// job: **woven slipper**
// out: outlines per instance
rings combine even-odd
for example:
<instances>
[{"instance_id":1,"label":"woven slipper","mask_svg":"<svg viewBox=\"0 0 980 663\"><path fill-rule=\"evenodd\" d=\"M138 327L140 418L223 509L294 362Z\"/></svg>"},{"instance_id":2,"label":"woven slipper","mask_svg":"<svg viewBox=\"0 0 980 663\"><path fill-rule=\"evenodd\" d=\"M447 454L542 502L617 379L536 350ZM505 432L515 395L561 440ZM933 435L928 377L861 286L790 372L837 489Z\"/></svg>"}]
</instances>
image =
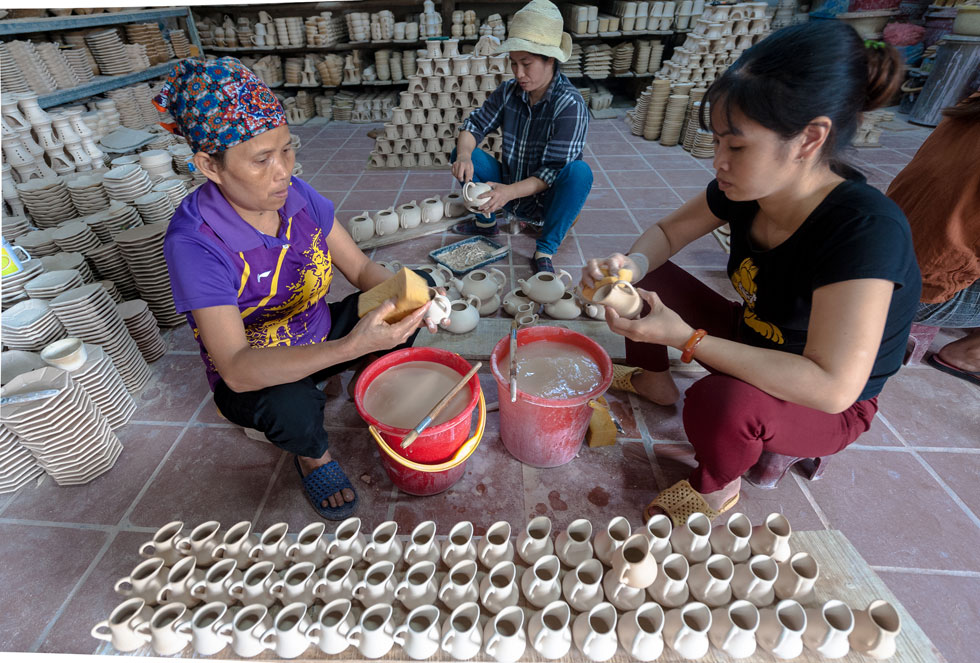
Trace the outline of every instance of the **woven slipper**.
<instances>
[{"instance_id":1,"label":"woven slipper","mask_svg":"<svg viewBox=\"0 0 980 663\"><path fill-rule=\"evenodd\" d=\"M640 372L644 369L640 368L613 364L613 379L610 388L616 390L623 391L639 395L633 386L631 381L633 374Z\"/></svg>"},{"instance_id":2,"label":"woven slipper","mask_svg":"<svg viewBox=\"0 0 980 663\"><path fill-rule=\"evenodd\" d=\"M938 354L934 354L928 358L927 362L934 367L943 372L965 380L980 386L980 372L969 372L955 367L939 358Z\"/></svg>"},{"instance_id":3,"label":"woven slipper","mask_svg":"<svg viewBox=\"0 0 980 663\"><path fill-rule=\"evenodd\" d=\"M686 524L688 517L694 513L703 513L712 521L723 513L729 510L738 502L740 494L736 494L718 511L713 510L698 492L694 490L687 480L682 480L663 491L644 509L644 521L649 520L651 507L659 507L670 517L673 522L674 527L680 527Z\"/></svg>"},{"instance_id":4,"label":"woven slipper","mask_svg":"<svg viewBox=\"0 0 980 663\"><path fill-rule=\"evenodd\" d=\"M325 465L319 467L304 478L298 459L294 457L294 464L301 477L304 489L308 499L313 507L322 518L339 521L348 518L355 512L359 499L349 480L336 461L331 461ZM338 507L322 506L329 496L339 492L345 488L351 489L355 494L355 500Z\"/></svg>"}]
</instances>

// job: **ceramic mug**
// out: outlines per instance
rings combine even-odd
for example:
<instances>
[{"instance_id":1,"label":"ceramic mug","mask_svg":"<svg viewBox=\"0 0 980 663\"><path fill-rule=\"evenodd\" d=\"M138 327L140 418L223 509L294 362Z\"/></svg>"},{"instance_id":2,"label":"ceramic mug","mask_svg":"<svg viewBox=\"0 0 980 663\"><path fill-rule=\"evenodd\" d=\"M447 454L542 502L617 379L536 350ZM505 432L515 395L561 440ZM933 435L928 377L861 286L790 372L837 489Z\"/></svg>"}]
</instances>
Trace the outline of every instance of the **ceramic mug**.
<instances>
[{"instance_id":1,"label":"ceramic mug","mask_svg":"<svg viewBox=\"0 0 980 663\"><path fill-rule=\"evenodd\" d=\"M564 658L569 652L572 642L572 637L570 624L572 617L568 604L562 601L554 601L533 615L528 625L528 638L536 652L545 658L554 660Z\"/></svg>"},{"instance_id":2,"label":"ceramic mug","mask_svg":"<svg viewBox=\"0 0 980 663\"><path fill-rule=\"evenodd\" d=\"M506 607L517 605L519 598L519 591L517 583L517 567L512 561L501 561L493 567L480 583L479 590L480 602L488 613L495 614Z\"/></svg>"},{"instance_id":3,"label":"ceramic mug","mask_svg":"<svg viewBox=\"0 0 980 663\"><path fill-rule=\"evenodd\" d=\"M461 521L452 528L442 548L442 561L450 568L459 562L469 560L476 560L476 546L473 540L474 530L472 523L468 521Z\"/></svg>"},{"instance_id":4,"label":"ceramic mug","mask_svg":"<svg viewBox=\"0 0 980 663\"><path fill-rule=\"evenodd\" d=\"M482 648L483 642L482 630L479 623L480 611L479 606L474 602L469 602L456 607L442 626L440 648L455 660L467 660L477 655Z\"/></svg>"},{"instance_id":5,"label":"ceramic mug","mask_svg":"<svg viewBox=\"0 0 980 663\"><path fill-rule=\"evenodd\" d=\"M390 651L394 643L394 626L392 622L392 606L388 604L379 604L370 607L362 614L360 620L350 631L347 636L348 642L357 647L363 657L371 659L381 658Z\"/></svg>"},{"instance_id":6,"label":"ceramic mug","mask_svg":"<svg viewBox=\"0 0 980 663\"><path fill-rule=\"evenodd\" d=\"M554 553L554 545L551 539L552 524L550 519L545 516L538 516L529 521L524 531L517 539L516 550L521 559L529 565L533 565L540 558Z\"/></svg>"},{"instance_id":7,"label":"ceramic mug","mask_svg":"<svg viewBox=\"0 0 980 663\"><path fill-rule=\"evenodd\" d=\"M173 521L159 528L151 540L140 546L139 554L144 557L160 557L164 559L166 566L172 566L183 557L176 548L176 543L185 524L181 521Z\"/></svg>"},{"instance_id":8,"label":"ceramic mug","mask_svg":"<svg viewBox=\"0 0 980 663\"><path fill-rule=\"evenodd\" d=\"M394 564L389 561L380 561L370 566L365 572L364 578L355 585L352 592L353 597L361 602L366 608L383 603L389 604L393 601L395 587L394 570Z\"/></svg>"},{"instance_id":9,"label":"ceramic mug","mask_svg":"<svg viewBox=\"0 0 980 663\"><path fill-rule=\"evenodd\" d=\"M311 642L307 635L312 626L312 622L307 605L298 602L289 604L278 613L273 621L273 625L261 636L261 642L266 648L274 650L279 658L296 658L305 652L309 647Z\"/></svg>"},{"instance_id":10,"label":"ceramic mug","mask_svg":"<svg viewBox=\"0 0 980 663\"><path fill-rule=\"evenodd\" d=\"M432 605L425 605L413 609L407 616L405 622L394 631L393 636L394 641L399 644L410 658L417 660L427 659L435 654L439 650L441 637L439 620L440 614L439 609Z\"/></svg>"},{"instance_id":11,"label":"ceramic mug","mask_svg":"<svg viewBox=\"0 0 980 663\"><path fill-rule=\"evenodd\" d=\"M500 562L513 560L514 547L510 540L512 530L510 524L506 521L498 521L491 526L478 545L477 552L478 561L486 568L491 569Z\"/></svg>"},{"instance_id":12,"label":"ceramic mug","mask_svg":"<svg viewBox=\"0 0 980 663\"><path fill-rule=\"evenodd\" d=\"M216 601L207 603L196 610L191 620L191 645L198 654L204 656L211 656L218 653L231 643L233 626L231 621L228 606L224 602Z\"/></svg>"},{"instance_id":13,"label":"ceramic mug","mask_svg":"<svg viewBox=\"0 0 980 663\"><path fill-rule=\"evenodd\" d=\"M418 607L434 603L438 595L438 589L435 578L436 566L432 561L424 560L414 564L406 571L404 580L395 587L394 598L400 601L409 611Z\"/></svg>"},{"instance_id":14,"label":"ceramic mug","mask_svg":"<svg viewBox=\"0 0 980 663\"><path fill-rule=\"evenodd\" d=\"M568 527L557 536L554 544L555 553L563 564L569 567L576 567L583 562L593 557L593 547L591 543L592 531L592 523L587 519L581 518L571 522Z\"/></svg>"},{"instance_id":15,"label":"ceramic mug","mask_svg":"<svg viewBox=\"0 0 980 663\"><path fill-rule=\"evenodd\" d=\"M190 622L186 617L188 609L183 603L171 603L160 607L154 612L151 619L138 625L135 631L143 636L158 656L170 656L178 653L184 649L191 639L191 629Z\"/></svg>"},{"instance_id":16,"label":"ceramic mug","mask_svg":"<svg viewBox=\"0 0 980 663\"><path fill-rule=\"evenodd\" d=\"M321 573L320 578L315 585L314 590L315 596L326 603L339 599L353 599L353 591L358 581L357 573L353 570L354 564L353 558L346 556L341 556L331 561Z\"/></svg>"},{"instance_id":17,"label":"ceramic mug","mask_svg":"<svg viewBox=\"0 0 980 663\"><path fill-rule=\"evenodd\" d=\"M317 620L307 632L308 639L315 644L320 650L329 655L340 654L348 648L349 644L347 636L356 623L350 599L337 599L326 604L321 611Z\"/></svg>"},{"instance_id":18,"label":"ceramic mug","mask_svg":"<svg viewBox=\"0 0 980 663\"><path fill-rule=\"evenodd\" d=\"M523 610L519 607L513 606L504 609L493 618L484 628L484 650L499 663L514 663L520 659L526 648L526 636L524 626L525 619Z\"/></svg>"},{"instance_id":19,"label":"ceramic mug","mask_svg":"<svg viewBox=\"0 0 980 663\"><path fill-rule=\"evenodd\" d=\"M403 558L406 564L411 565L421 561L430 561L437 564L440 558L440 549L436 537L436 523L430 520L421 523L413 529L408 542L404 549ZM434 276L438 271L429 273Z\"/></svg>"},{"instance_id":20,"label":"ceramic mug","mask_svg":"<svg viewBox=\"0 0 980 663\"><path fill-rule=\"evenodd\" d=\"M114 591L126 597L143 599L149 605L154 607L157 603L157 594L167 581L169 570L165 565L164 559L159 557L153 557L138 564L132 571L129 576L119 579L114 586Z\"/></svg>"},{"instance_id":21,"label":"ceramic mug","mask_svg":"<svg viewBox=\"0 0 980 663\"><path fill-rule=\"evenodd\" d=\"M233 651L240 657L249 658L256 656L267 649L261 642L261 637L272 625L272 619L268 612L268 608L262 605L251 605L240 609L232 619L231 642Z\"/></svg>"},{"instance_id":22,"label":"ceramic mug","mask_svg":"<svg viewBox=\"0 0 980 663\"><path fill-rule=\"evenodd\" d=\"M120 652L129 652L138 649L146 644L146 638L136 631L137 627L153 618L153 610L141 598L132 598L126 600L113 609L107 620L103 620L93 627L91 634L94 638L111 642L113 648Z\"/></svg>"}]
</instances>

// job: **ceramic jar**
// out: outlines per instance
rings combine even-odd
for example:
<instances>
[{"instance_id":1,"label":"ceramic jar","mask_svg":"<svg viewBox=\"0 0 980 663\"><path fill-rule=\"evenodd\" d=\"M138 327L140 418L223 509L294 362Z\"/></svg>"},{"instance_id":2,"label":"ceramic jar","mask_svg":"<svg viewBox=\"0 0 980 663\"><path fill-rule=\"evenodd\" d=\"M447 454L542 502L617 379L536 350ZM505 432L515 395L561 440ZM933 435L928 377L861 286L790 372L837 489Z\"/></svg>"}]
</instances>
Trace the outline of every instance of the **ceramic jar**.
<instances>
[{"instance_id":1,"label":"ceramic jar","mask_svg":"<svg viewBox=\"0 0 980 663\"><path fill-rule=\"evenodd\" d=\"M314 593L317 598L326 603L339 599L352 599L353 591L358 581L357 573L353 570L354 564L353 558L346 556L341 556L332 560L320 573L319 579L315 584Z\"/></svg>"},{"instance_id":2,"label":"ceramic jar","mask_svg":"<svg viewBox=\"0 0 980 663\"><path fill-rule=\"evenodd\" d=\"M273 563L276 571L279 571L286 567L289 561L285 554L290 544L287 537L288 529L288 523L282 522L273 525L264 531L259 539L259 543L255 545L249 553L249 557L253 562L264 561L269 561Z\"/></svg>"},{"instance_id":3,"label":"ceramic jar","mask_svg":"<svg viewBox=\"0 0 980 663\"><path fill-rule=\"evenodd\" d=\"M683 554L692 564L706 561L711 554L711 549L709 537L711 530L711 522L703 513L697 512L690 515L684 525L673 529L671 536L671 543L673 551Z\"/></svg>"},{"instance_id":4,"label":"ceramic jar","mask_svg":"<svg viewBox=\"0 0 980 663\"><path fill-rule=\"evenodd\" d=\"M328 560L327 549L327 543L324 537L325 531L325 523L312 523L300 531L296 542L287 547L286 556L290 563L311 562L317 568L324 566Z\"/></svg>"},{"instance_id":5,"label":"ceramic jar","mask_svg":"<svg viewBox=\"0 0 980 663\"><path fill-rule=\"evenodd\" d=\"M221 542L212 550L212 555L215 560L232 559L236 561L238 569L243 571L250 567L253 563L248 554L259 541L258 535L252 531L252 521L242 521L232 526L224 535Z\"/></svg>"},{"instance_id":6,"label":"ceramic jar","mask_svg":"<svg viewBox=\"0 0 980 663\"><path fill-rule=\"evenodd\" d=\"M233 602L230 592L231 585L243 579L243 572L237 569L237 561L233 559L225 559L218 562L208 569L202 581L194 584L191 588L191 595L197 599L207 603L218 601L229 603Z\"/></svg>"},{"instance_id":7,"label":"ceramic jar","mask_svg":"<svg viewBox=\"0 0 980 663\"><path fill-rule=\"evenodd\" d=\"M901 617L891 604L886 601L879 599L871 602L865 610L854 612L854 627L849 636L849 643L851 648L867 656L878 659L885 659L891 657L896 649L896 639L901 630Z\"/></svg>"},{"instance_id":8,"label":"ceramic jar","mask_svg":"<svg viewBox=\"0 0 980 663\"><path fill-rule=\"evenodd\" d=\"M436 537L436 523L430 520L422 522L413 529L408 542L404 549L403 558L406 564L411 565L423 561L438 563L440 559L440 549Z\"/></svg>"},{"instance_id":9,"label":"ceramic jar","mask_svg":"<svg viewBox=\"0 0 980 663\"><path fill-rule=\"evenodd\" d=\"M274 582L270 589L270 593L284 605L296 602L307 604L312 604L314 600L314 591L317 580L315 573L315 565L311 562L301 562L291 566L286 570L281 579Z\"/></svg>"},{"instance_id":10,"label":"ceramic jar","mask_svg":"<svg viewBox=\"0 0 980 663\"><path fill-rule=\"evenodd\" d=\"M380 561L368 567L362 580L355 584L352 593L353 598L361 602L366 608L379 604L391 604L394 599L395 582L394 573L394 564L389 561Z\"/></svg>"},{"instance_id":11,"label":"ceramic jar","mask_svg":"<svg viewBox=\"0 0 980 663\"><path fill-rule=\"evenodd\" d=\"M271 593L271 587L279 579L275 571L273 563L267 561L255 564L244 573L242 580L232 583L228 591L231 598L247 606L252 605L260 605L268 607L275 603L276 599Z\"/></svg>"},{"instance_id":12,"label":"ceramic jar","mask_svg":"<svg viewBox=\"0 0 980 663\"><path fill-rule=\"evenodd\" d=\"M656 514L650 518L640 531L650 542L650 551L658 563L662 563L667 556L673 552L670 541L670 537L672 530L672 522L668 516L661 514Z\"/></svg>"},{"instance_id":13,"label":"ceramic jar","mask_svg":"<svg viewBox=\"0 0 980 663\"><path fill-rule=\"evenodd\" d=\"M731 583L734 573L734 566L729 558L722 555L712 555L704 562L691 565L688 581L688 585L693 598L713 608L722 606L730 601L732 596Z\"/></svg>"},{"instance_id":14,"label":"ceramic jar","mask_svg":"<svg viewBox=\"0 0 980 663\"><path fill-rule=\"evenodd\" d=\"M451 610L467 602L476 602L479 598L479 587L477 577L477 563L470 559L463 559L452 566L441 584L437 597Z\"/></svg>"},{"instance_id":15,"label":"ceramic jar","mask_svg":"<svg viewBox=\"0 0 980 663\"><path fill-rule=\"evenodd\" d=\"M473 540L474 530L472 523L468 521L461 521L452 528L446 540L443 544L441 555L443 561L449 568L462 561L476 561L476 546Z\"/></svg>"},{"instance_id":16,"label":"ceramic jar","mask_svg":"<svg viewBox=\"0 0 980 663\"><path fill-rule=\"evenodd\" d=\"M757 645L756 640L756 632L759 626L760 618L758 608L747 601L737 600L727 606L712 609L712 622L709 632L709 639L714 646L732 658L738 659L750 657L755 653Z\"/></svg>"},{"instance_id":17,"label":"ceramic jar","mask_svg":"<svg viewBox=\"0 0 980 663\"><path fill-rule=\"evenodd\" d=\"M539 272L526 280L518 278L518 284L531 300L540 304L549 304L560 300L568 287L574 284L570 274L562 269L556 274L549 272ZM562 279L567 278L567 287Z\"/></svg>"},{"instance_id":18,"label":"ceramic jar","mask_svg":"<svg viewBox=\"0 0 980 663\"><path fill-rule=\"evenodd\" d=\"M655 603L645 603L636 610L629 611L622 615L618 622L617 633L619 641L624 650L629 653L633 660L642 661L651 661L657 659L664 649L663 630L665 615L662 607Z\"/></svg>"},{"instance_id":19,"label":"ceramic jar","mask_svg":"<svg viewBox=\"0 0 980 663\"><path fill-rule=\"evenodd\" d=\"M568 528L559 534L555 541L555 553L564 566L576 567L583 562L593 557L593 548L591 543L592 531L592 525L589 519L575 519L569 524Z\"/></svg>"},{"instance_id":20,"label":"ceramic jar","mask_svg":"<svg viewBox=\"0 0 980 663\"><path fill-rule=\"evenodd\" d=\"M801 552L795 554L788 560L778 564L778 572L774 587L777 599L791 599L804 602L811 602L814 585L819 576L819 566L817 562L809 553Z\"/></svg>"},{"instance_id":21,"label":"ceramic jar","mask_svg":"<svg viewBox=\"0 0 980 663\"><path fill-rule=\"evenodd\" d=\"M663 560L660 571L654 581L647 589L648 593L653 600L667 608L676 608L685 604L689 597L689 589L687 583L689 575L689 564L686 558L678 553L672 553Z\"/></svg>"},{"instance_id":22,"label":"ceramic jar","mask_svg":"<svg viewBox=\"0 0 980 663\"><path fill-rule=\"evenodd\" d=\"M365 212L352 218L349 222L348 226L348 230L353 240L357 243L362 242L374 236L375 232L375 221L369 217L366 211Z\"/></svg>"},{"instance_id":23,"label":"ceramic jar","mask_svg":"<svg viewBox=\"0 0 980 663\"><path fill-rule=\"evenodd\" d=\"M329 655L335 655L344 652L349 646L347 636L356 623L351 601L347 599L337 599L326 604L320 612L319 616L307 632L308 639L316 645L320 650Z\"/></svg>"},{"instance_id":24,"label":"ceramic jar","mask_svg":"<svg viewBox=\"0 0 980 663\"><path fill-rule=\"evenodd\" d=\"M774 587L777 577L778 569L776 562L771 558L764 555L756 555L743 563L735 565L735 569L731 584L732 592L735 598L746 600L758 607L769 606L773 601L775 596Z\"/></svg>"},{"instance_id":25,"label":"ceramic jar","mask_svg":"<svg viewBox=\"0 0 980 663\"><path fill-rule=\"evenodd\" d=\"M519 599L519 591L516 577L517 569L512 561L501 561L493 567L480 583L479 590L480 603L488 613L495 614L504 608L516 605Z\"/></svg>"},{"instance_id":26,"label":"ceramic jar","mask_svg":"<svg viewBox=\"0 0 980 663\"><path fill-rule=\"evenodd\" d=\"M129 576L119 579L114 586L114 591L128 598L140 598L150 606L156 606L158 593L167 581L169 570L166 566L163 558L153 557L142 562L133 569Z\"/></svg>"},{"instance_id":27,"label":"ceramic jar","mask_svg":"<svg viewBox=\"0 0 980 663\"><path fill-rule=\"evenodd\" d=\"M374 218L375 228L374 233L379 236L390 235L397 231L400 226L399 217L392 207L378 212Z\"/></svg>"},{"instance_id":28,"label":"ceramic jar","mask_svg":"<svg viewBox=\"0 0 980 663\"><path fill-rule=\"evenodd\" d=\"M579 612L586 612L605 600L602 584L603 576L603 567L597 559L589 559L579 564L573 571L566 574L562 582L562 595L572 608Z\"/></svg>"},{"instance_id":29,"label":"ceramic jar","mask_svg":"<svg viewBox=\"0 0 980 663\"><path fill-rule=\"evenodd\" d=\"M615 607L608 603L600 603L586 613L579 614L574 621L572 629L574 642L579 651L592 661L606 661L614 656L618 648L617 625L617 615Z\"/></svg>"},{"instance_id":30,"label":"ceramic jar","mask_svg":"<svg viewBox=\"0 0 980 663\"><path fill-rule=\"evenodd\" d=\"M163 559L166 566L173 566L183 555L175 548L184 525L183 521L173 521L161 527L153 536L151 540L140 546L139 554L144 557L159 557Z\"/></svg>"},{"instance_id":31,"label":"ceramic jar","mask_svg":"<svg viewBox=\"0 0 980 663\"><path fill-rule=\"evenodd\" d=\"M477 557L481 565L489 569L501 562L512 560L514 555L514 547L510 540L512 530L510 524L506 521L498 521L489 528L477 547Z\"/></svg>"},{"instance_id":32,"label":"ceramic jar","mask_svg":"<svg viewBox=\"0 0 980 663\"><path fill-rule=\"evenodd\" d=\"M363 559L370 564L380 561L389 561L394 565L402 558L403 547L397 536L398 526L395 521L385 521L376 527L372 533L371 540L366 544L363 554ZM446 300L447 308L448 310L448 300Z\"/></svg>"},{"instance_id":33,"label":"ceramic jar","mask_svg":"<svg viewBox=\"0 0 980 663\"><path fill-rule=\"evenodd\" d=\"M221 541L221 537L219 533L220 523L216 521L208 521L196 527L191 531L190 535L177 541L176 548L181 555L192 556L196 559L198 568L206 568L215 562L212 554L216 547Z\"/></svg>"},{"instance_id":34,"label":"ceramic jar","mask_svg":"<svg viewBox=\"0 0 980 663\"><path fill-rule=\"evenodd\" d=\"M803 635L804 646L828 659L842 658L850 652L849 636L853 632L855 624L854 616L849 606L841 601L834 599L826 602L818 608L809 608L805 610L807 618L807 625Z\"/></svg>"},{"instance_id":35,"label":"ceramic jar","mask_svg":"<svg viewBox=\"0 0 980 663\"><path fill-rule=\"evenodd\" d=\"M422 205L422 220L425 224L439 221L444 217L444 204L441 198L435 197L424 199Z\"/></svg>"},{"instance_id":36,"label":"ceramic jar","mask_svg":"<svg viewBox=\"0 0 980 663\"><path fill-rule=\"evenodd\" d=\"M538 608L542 608L548 604L559 599L561 595L561 586L559 573L560 569L560 563L556 555L550 554L539 557L530 568L523 573L521 580L521 588L525 597L530 604Z\"/></svg>"},{"instance_id":37,"label":"ceramic jar","mask_svg":"<svg viewBox=\"0 0 980 663\"><path fill-rule=\"evenodd\" d=\"M137 627L150 621L153 616L153 609L145 604L144 600L137 598L132 598L123 602L113 609L107 620L103 620L93 627L91 634L94 638L110 642L115 650L122 652L135 651L146 644L145 636L137 632Z\"/></svg>"},{"instance_id":38,"label":"ceramic jar","mask_svg":"<svg viewBox=\"0 0 980 663\"><path fill-rule=\"evenodd\" d=\"M766 518L763 524L754 527L750 539L750 546L753 555L762 554L767 555L779 562L783 562L789 559L791 554L789 542L792 531L789 521L780 513L771 513Z\"/></svg>"},{"instance_id":39,"label":"ceramic jar","mask_svg":"<svg viewBox=\"0 0 980 663\"><path fill-rule=\"evenodd\" d=\"M355 565L361 561L366 543L365 536L360 532L361 520L356 517L345 519L336 529L334 538L327 546L328 557L332 559L342 556L350 557Z\"/></svg>"},{"instance_id":40,"label":"ceramic jar","mask_svg":"<svg viewBox=\"0 0 980 663\"><path fill-rule=\"evenodd\" d=\"M365 658L374 659L383 657L390 651L394 644L394 635L393 610L391 604L380 604L371 606L362 614L358 623L348 632L347 639L350 645L354 645Z\"/></svg>"},{"instance_id":41,"label":"ceramic jar","mask_svg":"<svg viewBox=\"0 0 980 663\"><path fill-rule=\"evenodd\" d=\"M239 609L232 619L231 646L236 655L243 658L250 658L256 656L267 649L261 642L261 637L272 625L272 619L266 607L261 605L251 605Z\"/></svg>"},{"instance_id":42,"label":"ceramic jar","mask_svg":"<svg viewBox=\"0 0 980 663\"><path fill-rule=\"evenodd\" d=\"M703 657L708 651L710 644L708 635L712 622L712 615L708 606L698 602L691 602L678 609L668 610L665 614L663 633L665 643L682 658L695 659Z\"/></svg>"},{"instance_id":43,"label":"ceramic jar","mask_svg":"<svg viewBox=\"0 0 980 663\"><path fill-rule=\"evenodd\" d=\"M620 515L610 520L606 528L596 534L594 545L596 557L607 566L612 566L613 553L631 536L632 529L628 520Z\"/></svg>"},{"instance_id":44,"label":"ceramic jar","mask_svg":"<svg viewBox=\"0 0 980 663\"><path fill-rule=\"evenodd\" d=\"M733 513L724 524L714 527L709 537L712 552L729 557L733 562L738 563L747 561L751 555L750 540L752 529L750 520L742 513Z\"/></svg>"},{"instance_id":45,"label":"ceramic jar","mask_svg":"<svg viewBox=\"0 0 980 663\"><path fill-rule=\"evenodd\" d=\"M559 300L545 305L544 308L545 313L552 318L560 320L571 320L576 319L581 315L582 310L578 304L573 293L566 291Z\"/></svg>"},{"instance_id":46,"label":"ceramic jar","mask_svg":"<svg viewBox=\"0 0 980 663\"><path fill-rule=\"evenodd\" d=\"M440 646L454 660L465 661L477 655L483 647L483 633L479 622L480 610L478 605L472 601L461 605L453 611L443 625Z\"/></svg>"},{"instance_id":47,"label":"ceramic jar","mask_svg":"<svg viewBox=\"0 0 980 663\"><path fill-rule=\"evenodd\" d=\"M432 656L439 650L440 640L439 609L432 605L416 607L407 616L405 622L394 631L393 636L394 642L400 645L409 657L416 660L424 660Z\"/></svg>"},{"instance_id":48,"label":"ceramic jar","mask_svg":"<svg viewBox=\"0 0 980 663\"><path fill-rule=\"evenodd\" d=\"M443 326L447 331L458 334L468 333L477 327L480 317L479 307L481 303L479 298L471 295L464 300L462 299L452 301L450 315L448 322L444 322Z\"/></svg>"},{"instance_id":49,"label":"ceramic jar","mask_svg":"<svg viewBox=\"0 0 980 663\"><path fill-rule=\"evenodd\" d=\"M649 540L642 534L632 534L612 555L612 571L618 582L635 588L644 589L652 584L657 575L657 563L650 551Z\"/></svg>"},{"instance_id":50,"label":"ceramic jar","mask_svg":"<svg viewBox=\"0 0 980 663\"><path fill-rule=\"evenodd\" d=\"M422 222L422 212L415 200L411 202L398 206L397 210L399 219L399 224L402 228L409 229L416 227Z\"/></svg>"},{"instance_id":51,"label":"ceramic jar","mask_svg":"<svg viewBox=\"0 0 980 663\"><path fill-rule=\"evenodd\" d=\"M488 199L483 197L492 190L491 186L485 183L470 181L463 186L462 193L463 200L467 210L474 213L479 212L480 207L487 203Z\"/></svg>"},{"instance_id":52,"label":"ceramic jar","mask_svg":"<svg viewBox=\"0 0 980 663\"><path fill-rule=\"evenodd\" d=\"M525 619L523 609L515 606L504 609L499 613L484 627L484 650L499 663L516 663L524 653L526 646L526 635L524 625Z\"/></svg>"},{"instance_id":53,"label":"ceramic jar","mask_svg":"<svg viewBox=\"0 0 980 663\"><path fill-rule=\"evenodd\" d=\"M534 649L544 658L553 660L564 658L571 649L572 642L571 623L572 615L568 605L562 601L554 601L532 616L527 627L528 638Z\"/></svg>"},{"instance_id":54,"label":"ceramic jar","mask_svg":"<svg viewBox=\"0 0 980 663\"><path fill-rule=\"evenodd\" d=\"M554 545L551 539L552 524L550 519L545 516L538 516L529 521L524 531L517 539L516 550L521 559L528 565L533 565L540 557L554 554Z\"/></svg>"},{"instance_id":55,"label":"ceramic jar","mask_svg":"<svg viewBox=\"0 0 980 663\"><path fill-rule=\"evenodd\" d=\"M433 603L437 597L438 589L435 578L436 566L432 561L424 560L414 564L408 568L403 579L395 588L393 596L402 603L409 610Z\"/></svg>"},{"instance_id":56,"label":"ceramic jar","mask_svg":"<svg viewBox=\"0 0 980 663\"><path fill-rule=\"evenodd\" d=\"M766 608L760 611L760 622L757 634L758 645L777 658L786 659L795 658L801 654L803 649L803 643L802 636L806 627L806 613L800 604L792 600L782 600L775 607Z\"/></svg>"},{"instance_id":57,"label":"ceramic jar","mask_svg":"<svg viewBox=\"0 0 980 663\"><path fill-rule=\"evenodd\" d=\"M218 601L207 603L196 610L190 622L192 647L199 656L212 656L217 654L230 644L232 639L232 625L228 606L223 602Z\"/></svg>"}]
</instances>

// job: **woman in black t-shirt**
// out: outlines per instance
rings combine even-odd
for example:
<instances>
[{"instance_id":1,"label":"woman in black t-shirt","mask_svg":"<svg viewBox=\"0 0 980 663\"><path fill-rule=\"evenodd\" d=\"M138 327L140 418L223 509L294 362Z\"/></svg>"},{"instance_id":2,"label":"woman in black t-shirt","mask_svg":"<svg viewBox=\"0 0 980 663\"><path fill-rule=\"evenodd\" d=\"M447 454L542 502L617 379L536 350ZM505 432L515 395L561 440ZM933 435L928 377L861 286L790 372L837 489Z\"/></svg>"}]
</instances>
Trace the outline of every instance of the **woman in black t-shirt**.
<instances>
[{"instance_id":1,"label":"woman in black t-shirt","mask_svg":"<svg viewBox=\"0 0 980 663\"><path fill-rule=\"evenodd\" d=\"M680 397L670 373L666 345L681 349L683 362L695 357L713 372L686 391L683 419L698 465L692 477L661 492L645 511L645 518L663 510L680 526L690 512L703 511L712 518L732 507L738 499L742 476L773 486L795 460L818 459L843 449L870 427L884 381L899 369L921 286L908 224L900 209L835 157L853 136L861 113L884 104L901 83L901 62L893 48L882 45L868 49L853 28L836 21L823 21L779 30L745 52L706 92L715 144L716 179L699 195L646 231L625 254L590 260L583 271L582 286L590 287L607 272L630 269L646 304L642 318L628 321L607 309L609 329L625 336L628 366L616 367L615 386L667 406ZM729 301L668 260L684 246L728 223L731 231L731 252L727 271L741 302Z\"/></svg>"}]
</instances>

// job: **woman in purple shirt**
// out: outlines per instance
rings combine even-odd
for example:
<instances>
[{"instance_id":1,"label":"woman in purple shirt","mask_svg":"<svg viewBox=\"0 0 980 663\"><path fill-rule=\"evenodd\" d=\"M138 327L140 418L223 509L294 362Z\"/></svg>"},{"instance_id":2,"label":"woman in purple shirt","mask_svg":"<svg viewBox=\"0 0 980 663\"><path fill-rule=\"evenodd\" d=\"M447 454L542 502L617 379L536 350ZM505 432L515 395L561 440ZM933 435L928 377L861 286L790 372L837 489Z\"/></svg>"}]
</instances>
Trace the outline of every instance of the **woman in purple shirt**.
<instances>
[{"instance_id":1,"label":"woman in purple shirt","mask_svg":"<svg viewBox=\"0 0 980 663\"><path fill-rule=\"evenodd\" d=\"M388 302L358 321L355 295L329 305L325 299L336 267L357 288L364 291L391 277L391 273L365 256L334 217L333 204L292 174L295 159L283 109L269 89L235 58L226 57L213 61L183 60L175 65L155 103L176 119L171 129L186 137L195 153L194 165L209 181L183 200L169 226L164 246L176 307L185 313L201 348L217 407L231 422L261 431L272 443L293 454L309 500L323 518L344 519L354 512L357 500L353 487L327 449L327 434L322 425L325 397L315 384L346 369L360 359L411 342L423 318L426 306L393 325L382 320L394 303Z\"/></svg>"}]
</instances>

